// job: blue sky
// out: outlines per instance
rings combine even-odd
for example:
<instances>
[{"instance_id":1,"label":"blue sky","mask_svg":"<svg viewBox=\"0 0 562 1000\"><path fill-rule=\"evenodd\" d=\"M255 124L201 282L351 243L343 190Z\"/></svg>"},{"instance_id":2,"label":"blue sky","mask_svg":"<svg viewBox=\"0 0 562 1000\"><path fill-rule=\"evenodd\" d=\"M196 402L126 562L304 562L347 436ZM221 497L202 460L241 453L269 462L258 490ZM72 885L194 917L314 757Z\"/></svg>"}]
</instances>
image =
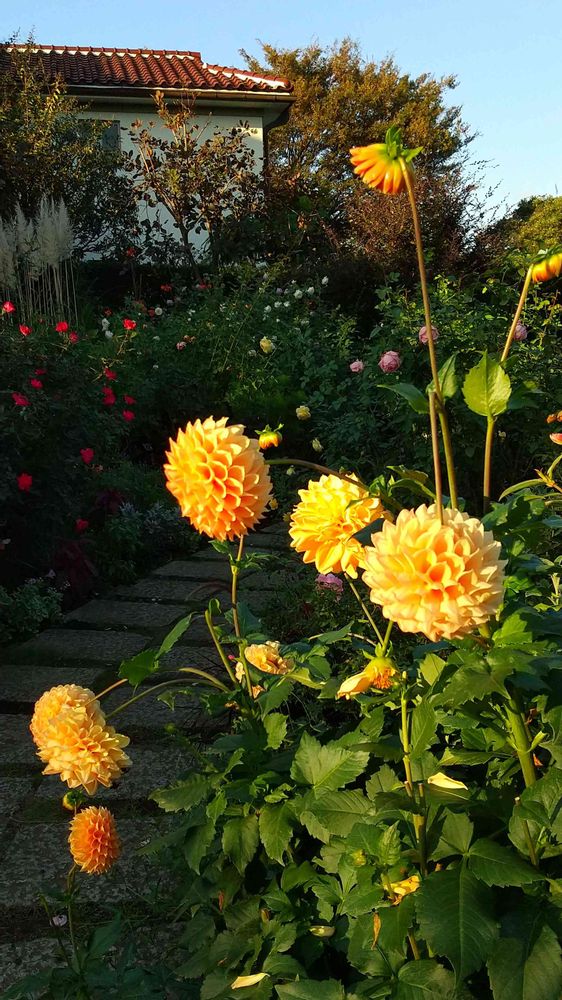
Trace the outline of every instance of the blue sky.
<instances>
[{"instance_id":1,"label":"blue sky","mask_svg":"<svg viewBox=\"0 0 562 1000\"><path fill-rule=\"evenodd\" d=\"M499 194L511 204L529 194L562 194L562 104L560 66L562 42L561 0L401 0L400 4L379 0L221 0L81 0L24 0L8 5L6 0L1 30L4 38L17 31L24 37L32 30L38 42L45 43L198 50L208 62L241 66L240 48L259 53L258 39L285 47L304 46L314 39L326 45L347 35L360 41L365 56L376 60L392 54L402 71L415 75L425 72L438 76L454 73L460 83L449 99L463 107L464 119L480 135L473 145L473 156L491 161L486 180L500 185Z\"/></svg>"}]
</instances>

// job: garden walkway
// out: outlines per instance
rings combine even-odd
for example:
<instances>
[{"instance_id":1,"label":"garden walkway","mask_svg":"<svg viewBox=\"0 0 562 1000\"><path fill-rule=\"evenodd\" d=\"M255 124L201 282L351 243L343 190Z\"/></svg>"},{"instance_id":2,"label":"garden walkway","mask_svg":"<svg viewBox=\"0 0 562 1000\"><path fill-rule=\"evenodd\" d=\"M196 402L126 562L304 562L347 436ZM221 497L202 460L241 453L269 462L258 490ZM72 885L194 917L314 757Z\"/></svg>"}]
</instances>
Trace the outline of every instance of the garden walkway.
<instances>
[{"instance_id":1,"label":"garden walkway","mask_svg":"<svg viewBox=\"0 0 562 1000\"><path fill-rule=\"evenodd\" d=\"M157 645L173 624L191 608L204 609L212 593L228 602L227 585L230 571L224 558L209 547L188 561L172 561L133 585L119 587L104 599L96 599L66 615L59 627L51 628L23 644L0 651L0 914L0 990L24 975L52 963L55 946L53 931L37 899L42 887L50 885L70 868L67 842L69 814L60 802L66 788L57 776L43 777L28 728L33 704L42 692L55 685L74 682L99 692L115 680L120 661ZM205 720L196 701L179 698L173 714L165 704L148 695L115 718L116 728L131 737L130 755L134 764L119 785L96 796L96 803L111 805L123 843L123 856L107 876L81 878L80 905L93 920L105 920L122 900L141 900L154 891L158 870L153 868L151 879L143 879L149 862L134 853L167 820L147 798L148 792L175 779L186 767L186 749L180 733L204 739ZM163 662L171 669L185 664L215 669L217 659L204 624L199 617ZM287 572L270 562L265 570L249 571L240 578L239 597L257 610L273 598L273 590ZM285 526L273 525L249 537L248 546L275 554L288 551ZM125 698L120 689L103 700L107 711Z\"/></svg>"}]
</instances>

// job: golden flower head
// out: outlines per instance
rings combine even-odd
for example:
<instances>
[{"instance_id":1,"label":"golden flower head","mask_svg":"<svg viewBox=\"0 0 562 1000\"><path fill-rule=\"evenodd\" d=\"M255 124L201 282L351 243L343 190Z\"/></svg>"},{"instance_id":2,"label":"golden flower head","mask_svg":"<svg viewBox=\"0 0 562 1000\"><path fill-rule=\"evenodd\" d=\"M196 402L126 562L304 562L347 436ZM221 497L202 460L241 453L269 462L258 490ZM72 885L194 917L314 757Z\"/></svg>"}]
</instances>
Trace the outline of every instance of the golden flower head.
<instances>
[{"instance_id":1,"label":"golden flower head","mask_svg":"<svg viewBox=\"0 0 562 1000\"><path fill-rule=\"evenodd\" d=\"M311 418L311 411L308 406L303 404L296 407L295 412L297 419L303 421L307 420Z\"/></svg>"},{"instance_id":2,"label":"golden flower head","mask_svg":"<svg viewBox=\"0 0 562 1000\"><path fill-rule=\"evenodd\" d=\"M400 128L392 127L386 132L385 143L375 143L361 147L353 147L350 151L351 162L354 168L354 172L359 175L368 187L379 190L385 194L397 194L403 191L406 186L404 172L412 176L411 160L420 152L420 148L410 149L403 147Z\"/></svg>"},{"instance_id":3,"label":"golden flower head","mask_svg":"<svg viewBox=\"0 0 562 1000\"><path fill-rule=\"evenodd\" d=\"M70 823L70 832L69 839L70 851L75 862L81 869L89 874L101 874L109 870L121 853L121 847L113 816L107 808L94 806L90 806L77 813Z\"/></svg>"},{"instance_id":4,"label":"golden flower head","mask_svg":"<svg viewBox=\"0 0 562 1000\"><path fill-rule=\"evenodd\" d=\"M562 271L562 250L556 249L557 250L544 252L541 258L531 268L531 279L536 283L559 277Z\"/></svg>"},{"instance_id":5,"label":"golden flower head","mask_svg":"<svg viewBox=\"0 0 562 1000\"><path fill-rule=\"evenodd\" d=\"M41 759L47 762L43 774L59 774L62 781L66 781L71 789L82 786L89 795L95 794L99 784L109 787L120 777L124 768L132 763L122 749L130 743L128 737L118 734L102 717L101 721L90 715L87 707L64 705L51 723L48 735L40 753Z\"/></svg>"},{"instance_id":6,"label":"golden flower head","mask_svg":"<svg viewBox=\"0 0 562 1000\"><path fill-rule=\"evenodd\" d=\"M338 698L342 697L348 700L355 695L365 693L371 689L386 690L394 686L398 679L399 673L391 659L384 657L373 657L366 665L362 671L346 679L341 685L337 693Z\"/></svg>"},{"instance_id":7,"label":"golden flower head","mask_svg":"<svg viewBox=\"0 0 562 1000\"><path fill-rule=\"evenodd\" d=\"M272 353L275 349L275 345L269 338L264 336L260 341L260 348L264 354L268 354Z\"/></svg>"},{"instance_id":8,"label":"golden flower head","mask_svg":"<svg viewBox=\"0 0 562 1000\"><path fill-rule=\"evenodd\" d=\"M246 648L245 653L246 660L255 667L266 673L273 674L284 674L293 669L294 665L293 660L281 656L280 651L280 643L275 641L267 641L265 643L251 645Z\"/></svg>"},{"instance_id":9,"label":"golden flower head","mask_svg":"<svg viewBox=\"0 0 562 1000\"><path fill-rule=\"evenodd\" d=\"M432 641L462 637L488 621L498 610L502 602L505 561L500 559L500 545L478 520L455 509L443 509L443 524L437 515L435 505L423 505L415 510L402 510L393 524L386 521L379 533L373 535L371 545L365 549L365 571L363 578L370 590L371 601L381 607L385 617L396 622L403 632L421 632Z\"/></svg>"},{"instance_id":10,"label":"golden flower head","mask_svg":"<svg viewBox=\"0 0 562 1000\"><path fill-rule=\"evenodd\" d=\"M171 450L167 453L168 463L164 467L167 480L167 487L179 502L182 514L187 517L198 531L220 541L232 540L246 534L262 517L270 499L272 487L265 462L256 441L245 436L243 425L227 425L227 418L222 418L217 421L210 417L201 423L199 419L179 431L176 441L170 441Z\"/></svg>"},{"instance_id":11,"label":"golden flower head","mask_svg":"<svg viewBox=\"0 0 562 1000\"><path fill-rule=\"evenodd\" d=\"M317 481L310 481L307 488L299 491L300 501L292 513L289 532L292 539L292 547L302 554L305 563L314 563L321 574L346 572L352 578L357 578L357 567L363 565L363 546L353 535L380 517L387 516L378 498L369 496L364 487L334 475L324 475Z\"/></svg>"},{"instance_id":12,"label":"golden flower head","mask_svg":"<svg viewBox=\"0 0 562 1000\"><path fill-rule=\"evenodd\" d=\"M30 725L31 734L39 752L39 756L43 759L42 754L43 749L50 738L52 722L64 706L75 707L79 706L87 708L88 715L99 721L103 721L103 714L94 693L90 690L74 684L57 685L42 694L36 703Z\"/></svg>"}]
</instances>

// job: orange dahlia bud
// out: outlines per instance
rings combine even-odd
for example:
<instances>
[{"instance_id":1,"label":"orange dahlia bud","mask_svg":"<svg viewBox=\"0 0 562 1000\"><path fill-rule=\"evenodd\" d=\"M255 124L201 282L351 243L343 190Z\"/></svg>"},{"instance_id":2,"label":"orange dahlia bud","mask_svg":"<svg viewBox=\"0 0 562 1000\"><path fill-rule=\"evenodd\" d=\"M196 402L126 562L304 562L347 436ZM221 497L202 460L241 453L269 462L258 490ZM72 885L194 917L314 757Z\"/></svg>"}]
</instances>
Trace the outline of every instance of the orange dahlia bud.
<instances>
[{"instance_id":1,"label":"orange dahlia bud","mask_svg":"<svg viewBox=\"0 0 562 1000\"><path fill-rule=\"evenodd\" d=\"M434 506L423 505L415 510L402 510L394 523L385 522L381 531L373 535L371 545L365 549L365 571L363 578L370 590L370 599L382 608L383 616L397 623L403 632L421 632L432 641L462 637L484 624L497 612L502 602L505 561L500 559L500 545L478 520L455 509L444 509L442 524Z\"/></svg>"},{"instance_id":2,"label":"orange dahlia bud","mask_svg":"<svg viewBox=\"0 0 562 1000\"><path fill-rule=\"evenodd\" d=\"M300 502L292 513L289 532L292 539L292 547L302 554L305 563L314 563L321 574L344 572L356 579L358 566L363 566L363 546L353 535L379 518L387 516L378 498L370 496L362 486L333 475L324 475L317 481L310 481L307 489L299 490Z\"/></svg>"},{"instance_id":3,"label":"orange dahlia bud","mask_svg":"<svg viewBox=\"0 0 562 1000\"><path fill-rule=\"evenodd\" d=\"M375 657L368 662L363 671L348 678L342 683L337 693L338 698L342 697L348 700L355 695L364 693L371 689L385 690L394 686L398 680L399 674L392 661L385 657Z\"/></svg>"},{"instance_id":4,"label":"orange dahlia bud","mask_svg":"<svg viewBox=\"0 0 562 1000\"><path fill-rule=\"evenodd\" d=\"M36 703L30 725L30 730L34 741L39 751L39 755L43 760L42 752L51 735L51 728L53 721L64 706L75 707L79 706L86 707L89 716L99 722L103 722L104 717L99 704L92 691L77 685L69 684L53 687L42 695Z\"/></svg>"},{"instance_id":5,"label":"orange dahlia bud","mask_svg":"<svg viewBox=\"0 0 562 1000\"><path fill-rule=\"evenodd\" d=\"M190 520L196 530L220 541L231 540L244 535L260 521L269 502L272 487L265 462L256 441L245 436L243 425L227 425L227 418L222 418L217 421L210 417L203 421L197 420L179 431L176 441L170 440L170 450L167 454L168 462L164 467L168 488L179 502L182 514Z\"/></svg>"},{"instance_id":6,"label":"orange dahlia bud","mask_svg":"<svg viewBox=\"0 0 562 1000\"><path fill-rule=\"evenodd\" d=\"M246 660L260 670L266 673L275 674L284 674L293 669L294 664L291 659L282 657L280 653L280 643L273 641L266 641L265 643L252 645L248 646L245 651Z\"/></svg>"},{"instance_id":7,"label":"orange dahlia bud","mask_svg":"<svg viewBox=\"0 0 562 1000\"><path fill-rule=\"evenodd\" d=\"M407 149L402 146L401 132L398 128L392 127L387 131L384 143L376 143L361 147L353 147L350 151L351 162L354 168L354 172L359 175L368 187L379 190L385 194L397 194L403 191L406 186L404 171L410 175L414 174L410 162L421 149Z\"/></svg>"},{"instance_id":8,"label":"orange dahlia bud","mask_svg":"<svg viewBox=\"0 0 562 1000\"><path fill-rule=\"evenodd\" d=\"M277 447L281 444L283 439L281 433L280 433L282 425L281 425L273 431L268 424L263 430L258 432L258 443L260 449L265 450L271 447Z\"/></svg>"},{"instance_id":9,"label":"orange dahlia bud","mask_svg":"<svg viewBox=\"0 0 562 1000\"><path fill-rule=\"evenodd\" d=\"M75 862L81 869L89 874L102 874L110 869L121 853L121 847L114 819L110 811L103 807L91 806L77 813L70 823L70 830L69 841L70 851Z\"/></svg>"},{"instance_id":10,"label":"orange dahlia bud","mask_svg":"<svg viewBox=\"0 0 562 1000\"><path fill-rule=\"evenodd\" d=\"M66 781L71 789L82 786L89 795L95 794L99 784L109 787L120 777L124 768L132 763L122 749L130 743L128 737L116 733L114 728L88 714L88 709L82 706L72 706L64 705L52 721L47 738L40 753L41 759L47 762L43 774L59 774L62 781Z\"/></svg>"},{"instance_id":11,"label":"orange dahlia bud","mask_svg":"<svg viewBox=\"0 0 562 1000\"><path fill-rule=\"evenodd\" d=\"M553 252L548 252L536 263L531 267L531 276L533 281L537 283L559 277L562 271L562 251L557 251Z\"/></svg>"},{"instance_id":12,"label":"orange dahlia bud","mask_svg":"<svg viewBox=\"0 0 562 1000\"><path fill-rule=\"evenodd\" d=\"M558 432L550 434L550 440L554 443L558 445L562 445L562 433Z\"/></svg>"}]
</instances>

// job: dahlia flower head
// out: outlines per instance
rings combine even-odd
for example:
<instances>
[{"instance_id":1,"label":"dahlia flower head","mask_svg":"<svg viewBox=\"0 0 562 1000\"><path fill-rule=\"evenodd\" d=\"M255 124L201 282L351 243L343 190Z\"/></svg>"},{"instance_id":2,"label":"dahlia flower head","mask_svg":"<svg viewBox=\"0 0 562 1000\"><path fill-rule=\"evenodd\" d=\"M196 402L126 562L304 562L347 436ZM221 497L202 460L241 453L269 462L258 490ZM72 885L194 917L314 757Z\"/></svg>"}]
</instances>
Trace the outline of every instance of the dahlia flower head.
<instances>
[{"instance_id":1,"label":"dahlia flower head","mask_svg":"<svg viewBox=\"0 0 562 1000\"><path fill-rule=\"evenodd\" d=\"M371 601L381 606L383 615L397 624L404 633L423 633L431 641L460 638L486 623L500 608L503 598L505 560L500 559L500 544L479 520L455 509L443 509L443 524L439 519L435 505L423 505L414 510L402 510L394 523L385 522L380 532L373 535L370 546L366 547L364 581L369 588Z\"/></svg>"},{"instance_id":2,"label":"dahlia flower head","mask_svg":"<svg viewBox=\"0 0 562 1000\"><path fill-rule=\"evenodd\" d=\"M272 487L265 462L257 441L246 436L242 425L227 425L227 418L216 419L209 417L202 422L198 419L179 432L176 440L170 440L170 450L167 454L168 462L164 467L168 488L178 501L183 516L187 517L198 531L220 541L233 540L244 535L261 520L272 495Z\"/></svg>"},{"instance_id":3,"label":"dahlia flower head","mask_svg":"<svg viewBox=\"0 0 562 1000\"><path fill-rule=\"evenodd\" d=\"M353 696L367 692L372 689L381 690L387 690L393 687L399 675L397 670L392 661L385 657L373 657L366 665L362 671L351 676L342 682L336 696L348 700Z\"/></svg>"},{"instance_id":4,"label":"dahlia flower head","mask_svg":"<svg viewBox=\"0 0 562 1000\"><path fill-rule=\"evenodd\" d=\"M36 704L30 727L32 735L38 749L38 756L46 765L43 774L56 774L72 788L83 787L87 794L94 795L99 785L110 787L122 774L123 770L132 763L122 749L130 743L128 737L118 734L113 727L108 725L98 702L90 690L74 685L61 685L44 693Z\"/></svg>"},{"instance_id":5,"label":"dahlia flower head","mask_svg":"<svg viewBox=\"0 0 562 1000\"><path fill-rule=\"evenodd\" d=\"M271 674L284 674L293 669L294 663L290 658L284 657L280 654L280 642L268 640L265 643L250 645L246 648L245 653L246 660L255 667L263 672Z\"/></svg>"},{"instance_id":6,"label":"dahlia flower head","mask_svg":"<svg viewBox=\"0 0 562 1000\"><path fill-rule=\"evenodd\" d=\"M90 806L80 811L75 815L70 824L69 845L71 854L75 863L81 870L90 874L102 874L109 870L121 853L121 847L113 816L106 807Z\"/></svg>"}]
</instances>

